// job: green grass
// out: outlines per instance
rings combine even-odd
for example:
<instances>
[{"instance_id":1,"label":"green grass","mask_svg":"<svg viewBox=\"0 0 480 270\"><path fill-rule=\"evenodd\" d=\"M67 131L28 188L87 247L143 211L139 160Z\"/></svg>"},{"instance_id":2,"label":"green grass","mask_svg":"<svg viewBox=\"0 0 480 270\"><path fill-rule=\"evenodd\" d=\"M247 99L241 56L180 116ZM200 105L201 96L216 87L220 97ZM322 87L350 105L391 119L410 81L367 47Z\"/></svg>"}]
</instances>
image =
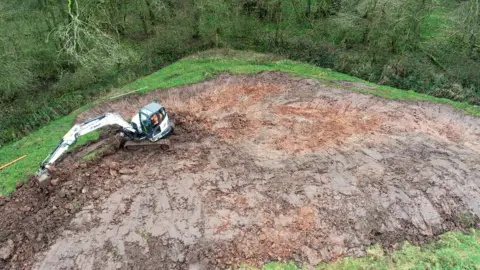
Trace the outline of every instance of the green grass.
<instances>
[{"instance_id":1,"label":"green grass","mask_svg":"<svg viewBox=\"0 0 480 270\"><path fill-rule=\"evenodd\" d=\"M448 104L453 107L473 115L480 115L480 110L476 107L468 104L430 96L410 91L406 91L384 86L379 86L344 74L302 63L281 59L277 56L247 52L227 50L209 51L186 58L156 72L140 79L120 89L112 91L96 103L106 101L118 95L140 89L143 93L157 89L164 89L177 86L194 83L213 78L217 74L228 72L232 74L248 74L266 71L279 71L286 72L294 76L317 79L332 85L345 88L339 81L359 82L374 88L373 90L358 88L351 89L358 91L391 99L438 102ZM8 194L13 191L17 182L24 181L38 169L39 164L55 146L63 135L70 129L73 121L79 113L89 108L93 104L89 104L63 118L52 122L46 126L20 140L0 148L0 164L4 164L26 154L27 158L20 161L0 172L0 194ZM79 139L78 145L98 137L98 133L94 133Z\"/></svg>"},{"instance_id":2,"label":"green grass","mask_svg":"<svg viewBox=\"0 0 480 270\"><path fill-rule=\"evenodd\" d=\"M398 250L388 253L378 245L373 246L367 250L367 255L360 258L344 258L332 263L322 263L314 267L316 270L361 269L465 269L480 269L480 233L476 230L472 230L470 234L466 234L458 232L450 232L440 236L438 240L430 244L424 245L423 247L412 245L407 242ZM308 269L305 267L298 266L293 263L284 263L272 262L264 265L261 269L266 270L287 270ZM257 269L252 267L244 266L240 268L252 270Z\"/></svg>"},{"instance_id":3,"label":"green grass","mask_svg":"<svg viewBox=\"0 0 480 270\"><path fill-rule=\"evenodd\" d=\"M449 17L448 10L450 9L444 8L438 8L429 13L423 20L421 27L421 34L422 40L434 39L437 37L442 36L443 32L442 31L454 22L449 21L450 15Z\"/></svg>"}]
</instances>

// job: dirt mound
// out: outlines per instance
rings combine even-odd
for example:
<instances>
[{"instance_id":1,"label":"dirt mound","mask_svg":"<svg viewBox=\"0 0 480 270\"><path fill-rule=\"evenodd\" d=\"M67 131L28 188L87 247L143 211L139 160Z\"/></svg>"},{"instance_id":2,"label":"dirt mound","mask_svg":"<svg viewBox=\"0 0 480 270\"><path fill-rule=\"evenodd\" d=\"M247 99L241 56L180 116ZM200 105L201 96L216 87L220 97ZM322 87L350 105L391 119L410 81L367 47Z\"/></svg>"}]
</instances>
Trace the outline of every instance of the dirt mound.
<instances>
[{"instance_id":1,"label":"dirt mound","mask_svg":"<svg viewBox=\"0 0 480 270\"><path fill-rule=\"evenodd\" d=\"M272 260L295 260L300 263L313 264L346 256L361 256L368 245L379 242L387 248L394 248L405 239L420 244L448 230L469 228L478 224L480 212L480 120L457 112L447 106L429 103L392 101L329 87L313 80L294 78L281 73L264 73L253 76L236 76L222 75L208 82L135 96L101 105L81 114L78 121L109 111L116 111L128 118L140 107L158 98L176 120L177 133L171 137L172 149L167 152L156 151L116 152L87 164L80 161L91 148L85 147L59 163L57 185L43 191L31 184L19 188L10 199L0 201L4 219L0 220L0 256L0 267L47 269L66 268L89 269L208 269L246 262L257 264Z\"/></svg>"}]
</instances>

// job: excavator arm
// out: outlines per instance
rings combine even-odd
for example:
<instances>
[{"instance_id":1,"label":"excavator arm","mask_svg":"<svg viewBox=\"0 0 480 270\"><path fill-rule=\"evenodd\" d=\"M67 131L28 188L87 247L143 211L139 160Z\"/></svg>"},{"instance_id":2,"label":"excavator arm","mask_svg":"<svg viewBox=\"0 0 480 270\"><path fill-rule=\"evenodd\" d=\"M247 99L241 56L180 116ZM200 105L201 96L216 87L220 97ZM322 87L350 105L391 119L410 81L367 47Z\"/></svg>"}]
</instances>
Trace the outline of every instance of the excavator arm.
<instances>
[{"instance_id":1,"label":"excavator arm","mask_svg":"<svg viewBox=\"0 0 480 270\"><path fill-rule=\"evenodd\" d=\"M41 164L39 169L36 174L36 179L41 183L49 178L48 170L76 141L78 137L99 129L106 126L119 126L125 132L135 134L139 132L132 125L119 115L114 113L107 113L102 115L89 119L80 124L77 124L69 130Z\"/></svg>"}]
</instances>

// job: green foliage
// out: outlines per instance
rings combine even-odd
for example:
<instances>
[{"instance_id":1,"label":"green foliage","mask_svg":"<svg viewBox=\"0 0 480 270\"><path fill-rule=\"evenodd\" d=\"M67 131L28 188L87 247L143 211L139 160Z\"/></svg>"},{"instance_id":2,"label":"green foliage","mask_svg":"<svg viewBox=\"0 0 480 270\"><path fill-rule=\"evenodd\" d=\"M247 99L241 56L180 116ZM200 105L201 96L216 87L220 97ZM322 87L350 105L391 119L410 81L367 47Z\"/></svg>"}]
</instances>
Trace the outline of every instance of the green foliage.
<instances>
[{"instance_id":1,"label":"green foliage","mask_svg":"<svg viewBox=\"0 0 480 270\"><path fill-rule=\"evenodd\" d=\"M1 87L0 94L0 106L2 101L9 101L13 100L26 88L30 86L33 80L35 75L33 71L35 66L35 62L32 56L25 53L25 45L22 41L17 39L17 34L11 29L19 29L27 31L25 28L29 25L20 24L15 20L24 10L21 5L17 6L15 10L11 3L1 1L0 6L0 23L3 27L0 27L0 83ZM30 47L32 45L26 45ZM26 17L29 18L28 14Z\"/></svg>"},{"instance_id":2,"label":"green foliage","mask_svg":"<svg viewBox=\"0 0 480 270\"><path fill-rule=\"evenodd\" d=\"M392 252L387 252L378 244L368 248L365 257L357 258L344 258L332 263L321 263L314 268L318 270L355 269L478 269L480 266L480 233L476 230L473 230L468 234L457 232L449 232L440 236L438 240L430 244L423 246L415 246L406 241L400 249ZM261 269L266 270L287 270L308 269L308 268L295 265L294 263L284 263L272 262L264 265ZM239 269L257 269L252 267L243 266Z\"/></svg>"}]
</instances>

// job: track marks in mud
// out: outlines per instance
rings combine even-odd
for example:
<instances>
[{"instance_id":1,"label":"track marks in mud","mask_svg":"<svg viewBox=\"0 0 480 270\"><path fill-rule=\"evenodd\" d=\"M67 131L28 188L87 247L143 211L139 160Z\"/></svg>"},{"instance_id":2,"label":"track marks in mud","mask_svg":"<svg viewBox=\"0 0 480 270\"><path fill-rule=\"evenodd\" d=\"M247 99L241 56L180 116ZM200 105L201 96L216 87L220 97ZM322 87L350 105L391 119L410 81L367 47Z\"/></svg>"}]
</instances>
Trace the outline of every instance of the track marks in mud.
<instances>
[{"instance_id":1,"label":"track marks in mud","mask_svg":"<svg viewBox=\"0 0 480 270\"><path fill-rule=\"evenodd\" d=\"M236 76L222 75L211 81L132 97L98 106L80 115L79 120L110 110L119 111L126 117L157 96L177 123L178 133L171 137L172 151L165 153L151 151L127 153L120 151L95 164L75 166L75 155L64 166L65 180L59 183L60 190L78 180L80 193L85 183L98 183L101 192L98 198L88 192L74 216L59 216L59 222L53 224L60 236L54 234L35 257L34 268L69 267L87 269L119 268L166 269L208 269L246 262L260 264L272 260L293 260L310 265L344 256L361 256L369 244L380 243L387 248L394 248L404 240L422 243L447 230L468 228L477 225L480 212L480 120L463 115L443 105L393 101L332 88L311 80L295 78L279 73L264 73L253 76ZM13 264L34 263L26 257L19 257ZM30 227L21 227L17 233L23 233ZM57 198L54 192L49 198ZM42 226L48 222L40 220Z\"/></svg>"},{"instance_id":2,"label":"track marks in mud","mask_svg":"<svg viewBox=\"0 0 480 270\"><path fill-rule=\"evenodd\" d=\"M351 102L346 104L338 103L332 106L327 104L322 100L313 100L312 102L306 103L297 103L293 105L277 105L274 110L281 126L277 129L284 129L289 131L289 134L273 139L277 147L290 153L296 153L306 151L315 151L320 149L325 146L342 145L348 137L357 136L376 130L379 126L381 119L379 115L371 113L363 113L354 108L350 109Z\"/></svg>"}]
</instances>

